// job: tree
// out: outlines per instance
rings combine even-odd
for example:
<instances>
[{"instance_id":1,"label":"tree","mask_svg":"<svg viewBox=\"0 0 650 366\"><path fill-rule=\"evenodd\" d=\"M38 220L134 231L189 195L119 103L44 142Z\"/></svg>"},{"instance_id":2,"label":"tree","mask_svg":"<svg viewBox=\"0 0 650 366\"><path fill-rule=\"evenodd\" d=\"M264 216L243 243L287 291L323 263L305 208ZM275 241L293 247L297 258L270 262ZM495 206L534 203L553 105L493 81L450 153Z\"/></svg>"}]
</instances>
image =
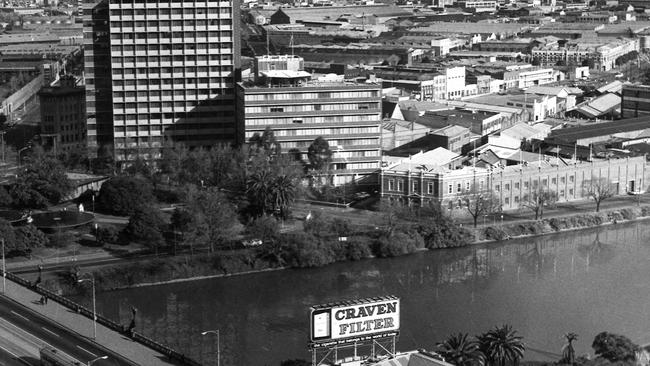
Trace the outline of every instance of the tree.
<instances>
[{"instance_id":1,"label":"tree","mask_svg":"<svg viewBox=\"0 0 650 366\"><path fill-rule=\"evenodd\" d=\"M149 206L143 206L135 209L129 220L124 232L129 239L137 242L141 242L157 252L160 246L164 244L164 239L162 233L165 223L165 222L158 210Z\"/></svg>"},{"instance_id":2,"label":"tree","mask_svg":"<svg viewBox=\"0 0 650 366\"><path fill-rule=\"evenodd\" d=\"M592 346L597 356L605 359L611 362L616 362L620 361L627 362L634 362L636 359L636 353L639 349L638 345L634 344L631 340L624 336L612 333L604 332L600 332L594 339Z\"/></svg>"},{"instance_id":3,"label":"tree","mask_svg":"<svg viewBox=\"0 0 650 366\"><path fill-rule=\"evenodd\" d=\"M105 212L115 215L128 216L132 215L137 209L147 207L154 199L152 191L151 183L143 179L125 176L118 176L110 179L103 184L99 192L98 204L102 207Z\"/></svg>"},{"instance_id":4,"label":"tree","mask_svg":"<svg viewBox=\"0 0 650 366\"><path fill-rule=\"evenodd\" d=\"M577 340L578 336L576 333L570 332L564 335L568 343L563 347L562 352L562 357L558 363L565 364L574 365L576 361L575 354L575 350L573 346L573 341Z\"/></svg>"},{"instance_id":5,"label":"tree","mask_svg":"<svg viewBox=\"0 0 650 366\"><path fill-rule=\"evenodd\" d=\"M504 366L509 362L516 362L524 356L525 346L521 337L516 335L517 332L509 325L504 325L488 331L477 337L479 344L479 348L485 356L488 364L495 366Z\"/></svg>"},{"instance_id":6,"label":"tree","mask_svg":"<svg viewBox=\"0 0 650 366\"><path fill-rule=\"evenodd\" d=\"M0 186L0 207L11 207L12 205L13 200L11 196L7 190L2 186Z\"/></svg>"},{"instance_id":7,"label":"tree","mask_svg":"<svg viewBox=\"0 0 650 366\"><path fill-rule=\"evenodd\" d=\"M473 183L469 192L462 198L466 205L467 210L473 219L474 227L477 227L478 219L482 216L498 211L500 207L500 203L498 198L495 194L488 190L482 190Z\"/></svg>"},{"instance_id":8,"label":"tree","mask_svg":"<svg viewBox=\"0 0 650 366\"><path fill-rule=\"evenodd\" d=\"M610 182L607 178L594 178L588 181L584 181L583 186L583 191L585 195L593 199L596 205L596 212L599 212L600 206L602 202L616 195L616 186Z\"/></svg>"},{"instance_id":9,"label":"tree","mask_svg":"<svg viewBox=\"0 0 650 366\"><path fill-rule=\"evenodd\" d=\"M247 188L246 192L256 217L265 214L279 214L280 217L285 218L288 216L288 211L295 198L297 191L297 187L292 177L284 174L278 174L274 172L262 170L251 175L247 181Z\"/></svg>"},{"instance_id":10,"label":"tree","mask_svg":"<svg viewBox=\"0 0 650 366\"><path fill-rule=\"evenodd\" d=\"M22 206L20 208L39 208L44 207L47 203L56 204L72 191L73 185L65 173L63 166L57 159L47 153L32 159L19 171L15 185L11 190L11 195L14 201L14 205Z\"/></svg>"},{"instance_id":11,"label":"tree","mask_svg":"<svg viewBox=\"0 0 650 366\"><path fill-rule=\"evenodd\" d=\"M22 255L31 253L32 249L42 247L46 245L48 241L47 238L43 232L39 230L33 225L29 224L29 225L20 226L15 228L14 231L16 240L13 250L16 253L22 254Z\"/></svg>"},{"instance_id":12,"label":"tree","mask_svg":"<svg viewBox=\"0 0 650 366\"><path fill-rule=\"evenodd\" d=\"M235 209L221 192L215 189L207 189L205 190L194 190L189 193L187 205L190 209L192 220L189 224L188 233L185 239L190 245L196 244L202 246L208 247L212 253L217 246L221 246L230 241L237 232L236 227L238 223Z\"/></svg>"},{"instance_id":13,"label":"tree","mask_svg":"<svg viewBox=\"0 0 650 366\"><path fill-rule=\"evenodd\" d=\"M325 169L327 169L331 161L332 155L329 144L325 139L320 136L319 135L312 143L308 148L308 152L307 154L310 165L311 168L317 171L322 171Z\"/></svg>"},{"instance_id":14,"label":"tree","mask_svg":"<svg viewBox=\"0 0 650 366\"><path fill-rule=\"evenodd\" d=\"M264 244L268 244L276 240L280 233L278 220L272 216L267 215L263 215L250 221L246 228L246 234L251 237L256 239L260 239Z\"/></svg>"},{"instance_id":15,"label":"tree","mask_svg":"<svg viewBox=\"0 0 650 366\"><path fill-rule=\"evenodd\" d=\"M557 200L557 193L544 187L540 185L538 188L533 188L530 193L525 194L520 202L520 206L531 209L535 214L535 220L542 219L544 210L545 207L554 205Z\"/></svg>"},{"instance_id":16,"label":"tree","mask_svg":"<svg viewBox=\"0 0 650 366\"><path fill-rule=\"evenodd\" d=\"M256 133L249 139L250 149L252 153L263 154L272 159L277 156L281 154L281 145L277 141L275 137L273 132L270 127L266 127L266 128L262 134Z\"/></svg>"},{"instance_id":17,"label":"tree","mask_svg":"<svg viewBox=\"0 0 650 366\"><path fill-rule=\"evenodd\" d=\"M457 334L451 335L443 342L437 344L437 352L444 357L445 361L457 366L480 366L484 364L484 356L479 349L479 345L478 342L470 338L468 334L464 333L459 333Z\"/></svg>"}]
</instances>

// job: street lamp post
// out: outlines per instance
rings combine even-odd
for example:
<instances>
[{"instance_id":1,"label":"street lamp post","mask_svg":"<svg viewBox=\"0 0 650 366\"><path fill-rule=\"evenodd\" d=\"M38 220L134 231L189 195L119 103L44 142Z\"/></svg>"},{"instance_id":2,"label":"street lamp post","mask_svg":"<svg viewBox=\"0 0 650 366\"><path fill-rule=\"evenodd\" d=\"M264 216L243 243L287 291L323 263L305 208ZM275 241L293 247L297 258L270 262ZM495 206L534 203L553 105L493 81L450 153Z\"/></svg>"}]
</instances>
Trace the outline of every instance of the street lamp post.
<instances>
[{"instance_id":1,"label":"street lamp post","mask_svg":"<svg viewBox=\"0 0 650 366\"><path fill-rule=\"evenodd\" d=\"M87 366L91 366L91 364L99 360L104 360L108 358L108 356L101 356L99 357L98 357L94 359L87 362Z\"/></svg>"},{"instance_id":2,"label":"street lamp post","mask_svg":"<svg viewBox=\"0 0 650 366\"><path fill-rule=\"evenodd\" d=\"M80 279L76 282L80 283L86 281L91 281L92 287L92 291L93 313L93 339L96 339L96 306L95 285L95 280L93 275L89 273L87 274L91 276L91 278L90 279L86 278L84 279Z\"/></svg>"},{"instance_id":3,"label":"street lamp post","mask_svg":"<svg viewBox=\"0 0 650 366\"><path fill-rule=\"evenodd\" d=\"M4 239L0 239L2 246L2 265L3 285L3 293L6 293L6 274L5 255L5 246L4 248L5 243Z\"/></svg>"},{"instance_id":4,"label":"street lamp post","mask_svg":"<svg viewBox=\"0 0 650 366\"><path fill-rule=\"evenodd\" d=\"M504 216L505 215L501 214L501 226L503 226L503 222Z\"/></svg>"},{"instance_id":5,"label":"street lamp post","mask_svg":"<svg viewBox=\"0 0 650 366\"><path fill-rule=\"evenodd\" d=\"M206 335L210 333L216 334L217 340L217 366L220 366L220 334L218 329L216 330L210 330L202 332L201 335Z\"/></svg>"},{"instance_id":6,"label":"street lamp post","mask_svg":"<svg viewBox=\"0 0 650 366\"><path fill-rule=\"evenodd\" d=\"M17 156L18 160L18 166L21 166L21 158L20 156L21 152L22 152L30 148L30 146L25 146L27 147L24 147L18 150Z\"/></svg>"}]
</instances>

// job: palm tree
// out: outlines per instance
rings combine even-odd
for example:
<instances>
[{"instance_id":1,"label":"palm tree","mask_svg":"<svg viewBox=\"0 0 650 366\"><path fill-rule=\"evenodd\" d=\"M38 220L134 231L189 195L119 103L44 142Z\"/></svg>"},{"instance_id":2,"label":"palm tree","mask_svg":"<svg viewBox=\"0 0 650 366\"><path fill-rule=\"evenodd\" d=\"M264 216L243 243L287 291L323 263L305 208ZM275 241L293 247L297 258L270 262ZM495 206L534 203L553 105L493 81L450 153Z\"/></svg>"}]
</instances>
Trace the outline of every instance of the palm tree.
<instances>
[{"instance_id":1,"label":"palm tree","mask_svg":"<svg viewBox=\"0 0 650 366\"><path fill-rule=\"evenodd\" d=\"M524 354L525 346L521 337L516 335L516 331L509 325L504 325L488 331L477 337L479 344L479 348L484 354L489 365L504 366L510 362L517 364Z\"/></svg>"},{"instance_id":2,"label":"palm tree","mask_svg":"<svg viewBox=\"0 0 650 366\"><path fill-rule=\"evenodd\" d=\"M438 351L445 359L445 361L457 366L482 366L484 363L484 356L479 349L479 343L468 337L470 336L466 333L451 334L444 342L437 344Z\"/></svg>"},{"instance_id":3,"label":"palm tree","mask_svg":"<svg viewBox=\"0 0 650 366\"><path fill-rule=\"evenodd\" d=\"M572 344L573 341L577 340L578 336L576 333L570 332L564 335L568 343L563 347L562 354L562 358L559 362L562 364L567 364L571 365L575 364L575 350Z\"/></svg>"},{"instance_id":4,"label":"palm tree","mask_svg":"<svg viewBox=\"0 0 650 366\"><path fill-rule=\"evenodd\" d=\"M257 215L268 214L280 214L283 218L288 214L287 210L295 198L297 188L295 182L290 176L283 174L277 175L267 171L263 170L251 175L247 182L247 193L251 202L257 211Z\"/></svg>"}]
</instances>

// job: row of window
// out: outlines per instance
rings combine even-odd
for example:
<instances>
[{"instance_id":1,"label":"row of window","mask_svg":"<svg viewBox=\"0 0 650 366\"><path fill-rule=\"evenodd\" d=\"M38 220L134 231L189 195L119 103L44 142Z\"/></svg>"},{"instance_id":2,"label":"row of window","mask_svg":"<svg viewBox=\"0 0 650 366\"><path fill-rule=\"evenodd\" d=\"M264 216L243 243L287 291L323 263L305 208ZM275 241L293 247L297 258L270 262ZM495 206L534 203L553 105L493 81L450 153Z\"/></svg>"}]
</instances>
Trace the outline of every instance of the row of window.
<instances>
[{"instance_id":1,"label":"row of window","mask_svg":"<svg viewBox=\"0 0 650 366\"><path fill-rule=\"evenodd\" d=\"M203 105L231 105L233 101L219 99L209 100L211 89L178 89L176 90L152 90L148 91L144 90L140 91L113 92L114 99L133 98L137 98L141 102L157 101L161 98L173 97L182 99L189 98L193 99L197 98L201 99L205 99ZM219 90L213 90L214 95Z\"/></svg>"},{"instance_id":2,"label":"row of window","mask_svg":"<svg viewBox=\"0 0 650 366\"><path fill-rule=\"evenodd\" d=\"M233 124L225 123L183 123L179 125L169 124L166 125L162 124L138 125L134 126L114 126L114 132L118 133L133 132L137 132L144 133L161 131L163 128L176 131L182 130L183 131L194 130L217 129L226 129L233 128Z\"/></svg>"},{"instance_id":3,"label":"row of window","mask_svg":"<svg viewBox=\"0 0 650 366\"><path fill-rule=\"evenodd\" d=\"M280 100L323 99L341 99L364 98L378 97L378 91L347 91L343 92L324 92L312 93L308 92L288 93L271 93L246 95L245 100L248 101L261 101Z\"/></svg>"},{"instance_id":4,"label":"row of window","mask_svg":"<svg viewBox=\"0 0 650 366\"><path fill-rule=\"evenodd\" d=\"M161 15L165 16L170 15L184 15L189 16L211 14L231 14L231 9L228 7L212 7L208 8L200 7L186 7L188 8L158 9L154 8L142 9L110 9L110 16L134 16L132 15L141 16L156 16Z\"/></svg>"},{"instance_id":5,"label":"row of window","mask_svg":"<svg viewBox=\"0 0 650 366\"><path fill-rule=\"evenodd\" d=\"M287 117L246 119L246 126L267 126L272 125L295 124L309 124L328 123L351 122L379 121L379 116L375 114L360 114L362 115L327 116L293 117Z\"/></svg>"},{"instance_id":6,"label":"row of window","mask_svg":"<svg viewBox=\"0 0 650 366\"><path fill-rule=\"evenodd\" d=\"M203 101L175 101L171 102L150 102L128 103L114 103L114 114L125 114L124 110L128 111L138 109L139 111L156 110L162 108L193 108L201 106L204 106Z\"/></svg>"},{"instance_id":7,"label":"row of window","mask_svg":"<svg viewBox=\"0 0 650 366\"><path fill-rule=\"evenodd\" d=\"M111 21L111 29L115 30L120 29L143 28L147 26L154 27L153 25L149 26L149 23L153 24L157 23L155 27L165 28L176 27L185 27L189 30L196 28L204 28L200 30L205 30L205 27L210 26L228 27L232 26L232 19L228 18L224 19L213 19L197 20L193 19L189 20L172 20L150 21Z\"/></svg>"},{"instance_id":8,"label":"row of window","mask_svg":"<svg viewBox=\"0 0 650 366\"><path fill-rule=\"evenodd\" d=\"M165 122L179 120L189 120L199 118L210 118L214 120L220 117L229 117L234 115L234 111L192 111L190 112L179 112L161 113L137 114L115 115L114 120L116 124L120 124L122 122L130 122L137 121L141 123L147 122L158 123L162 120Z\"/></svg>"},{"instance_id":9,"label":"row of window","mask_svg":"<svg viewBox=\"0 0 650 366\"><path fill-rule=\"evenodd\" d=\"M548 179L542 179L540 180L532 180L532 186L535 190L540 184L544 187L548 186ZM510 191L510 183L504 183L503 187L505 191ZM520 189L520 182L513 182L514 189ZM501 184L495 184L494 187L495 191L499 192L501 188ZM524 189L529 189L529 182L524 180L523 185ZM566 177L562 176L560 179L560 184L566 184ZM557 185L557 178L553 177L551 180L551 185ZM572 175L568 177L569 179L569 183L574 183L575 177Z\"/></svg>"},{"instance_id":10,"label":"row of window","mask_svg":"<svg viewBox=\"0 0 650 366\"><path fill-rule=\"evenodd\" d=\"M186 78L166 79L157 79L153 78L145 79L139 79L113 80L112 84L114 87L135 86L142 86L146 88L137 88L141 91L145 91L149 85L153 89L159 89L166 86L178 88L197 88L198 85L205 85L210 84L212 94L233 94L234 92L230 86L232 86L232 78L201 78L193 79L192 82L188 82ZM225 87L226 92L223 90L217 90Z\"/></svg>"},{"instance_id":11,"label":"row of window","mask_svg":"<svg viewBox=\"0 0 650 366\"><path fill-rule=\"evenodd\" d=\"M322 136L346 134L360 134L379 133L379 126L373 127L354 127L334 128L312 129L291 129L287 130L283 129L273 130L275 137L300 136L304 136L315 135ZM247 139L256 133L260 133L262 131L247 131L246 134Z\"/></svg>"},{"instance_id":12,"label":"row of window","mask_svg":"<svg viewBox=\"0 0 650 366\"><path fill-rule=\"evenodd\" d=\"M160 49L163 51L171 51L167 53L170 54L172 50L182 51L184 54L193 53L202 51L206 52L209 50L232 49L232 42L213 42L211 43L201 43L167 44L160 45ZM139 51L144 51L148 52L157 51L153 49L157 45L148 45L143 44L138 46L130 45L114 45L110 48L113 56L118 54ZM136 62L140 62L137 59Z\"/></svg>"},{"instance_id":13,"label":"row of window","mask_svg":"<svg viewBox=\"0 0 650 366\"><path fill-rule=\"evenodd\" d=\"M164 32L159 33L155 32L112 32L110 38L114 40L119 40L126 41L139 39L142 40L149 40L154 41L160 39L170 39L183 38L187 41L194 39L207 39L210 41L223 39L232 37L232 31L225 30L219 31L205 31L190 30L186 31ZM154 44L151 46L158 46Z\"/></svg>"},{"instance_id":14,"label":"row of window","mask_svg":"<svg viewBox=\"0 0 650 366\"><path fill-rule=\"evenodd\" d=\"M320 104L298 105L292 105L271 107L267 106L252 106L246 107L245 112L248 113L275 113L298 112L325 111L359 110L379 109L379 103L341 103L339 104Z\"/></svg>"},{"instance_id":15,"label":"row of window","mask_svg":"<svg viewBox=\"0 0 650 366\"><path fill-rule=\"evenodd\" d=\"M366 139L357 139L335 140L328 140L330 146L356 146L375 145L379 145L379 139L373 138ZM306 148L314 141L306 141L292 141L282 142L282 146L285 148Z\"/></svg>"},{"instance_id":16,"label":"row of window","mask_svg":"<svg viewBox=\"0 0 650 366\"><path fill-rule=\"evenodd\" d=\"M196 66L208 66L208 61L227 62L233 60L232 55L228 54L212 54L210 55L185 55L163 56L159 57L161 63L168 62L178 62L178 65L171 65L174 66L186 66L181 63L188 62L202 62L205 64ZM117 56L112 58L113 69L117 69L121 63L126 65L131 64L133 68L137 58L133 56Z\"/></svg>"}]
</instances>

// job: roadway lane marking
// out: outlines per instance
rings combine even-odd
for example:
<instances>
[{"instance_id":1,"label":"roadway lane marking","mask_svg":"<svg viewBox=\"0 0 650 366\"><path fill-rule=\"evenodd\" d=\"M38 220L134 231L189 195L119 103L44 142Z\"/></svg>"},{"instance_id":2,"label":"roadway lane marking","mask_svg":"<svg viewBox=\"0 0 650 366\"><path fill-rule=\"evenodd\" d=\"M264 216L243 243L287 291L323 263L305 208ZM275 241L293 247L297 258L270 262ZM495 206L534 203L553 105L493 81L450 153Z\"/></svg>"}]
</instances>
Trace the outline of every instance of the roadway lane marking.
<instances>
[{"instance_id":1,"label":"roadway lane marking","mask_svg":"<svg viewBox=\"0 0 650 366\"><path fill-rule=\"evenodd\" d=\"M34 366L35 365L31 363L22 358L9 350L8 349L1 346L0 345L0 349L1 349L10 355L17 360L30 366Z\"/></svg>"},{"instance_id":2,"label":"roadway lane marking","mask_svg":"<svg viewBox=\"0 0 650 366\"><path fill-rule=\"evenodd\" d=\"M94 357L97 357L97 355L93 353L78 345L76 347L86 352Z\"/></svg>"},{"instance_id":3,"label":"roadway lane marking","mask_svg":"<svg viewBox=\"0 0 650 366\"><path fill-rule=\"evenodd\" d=\"M57 337L61 337L58 334L44 327L41 327L43 330Z\"/></svg>"},{"instance_id":4,"label":"roadway lane marking","mask_svg":"<svg viewBox=\"0 0 650 366\"><path fill-rule=\"evenodd\" d=\"M19 317L29 322L31 320L26 317L15 312L16 311L11 310L10 312Z\"/></svg>"}]
</instances>

